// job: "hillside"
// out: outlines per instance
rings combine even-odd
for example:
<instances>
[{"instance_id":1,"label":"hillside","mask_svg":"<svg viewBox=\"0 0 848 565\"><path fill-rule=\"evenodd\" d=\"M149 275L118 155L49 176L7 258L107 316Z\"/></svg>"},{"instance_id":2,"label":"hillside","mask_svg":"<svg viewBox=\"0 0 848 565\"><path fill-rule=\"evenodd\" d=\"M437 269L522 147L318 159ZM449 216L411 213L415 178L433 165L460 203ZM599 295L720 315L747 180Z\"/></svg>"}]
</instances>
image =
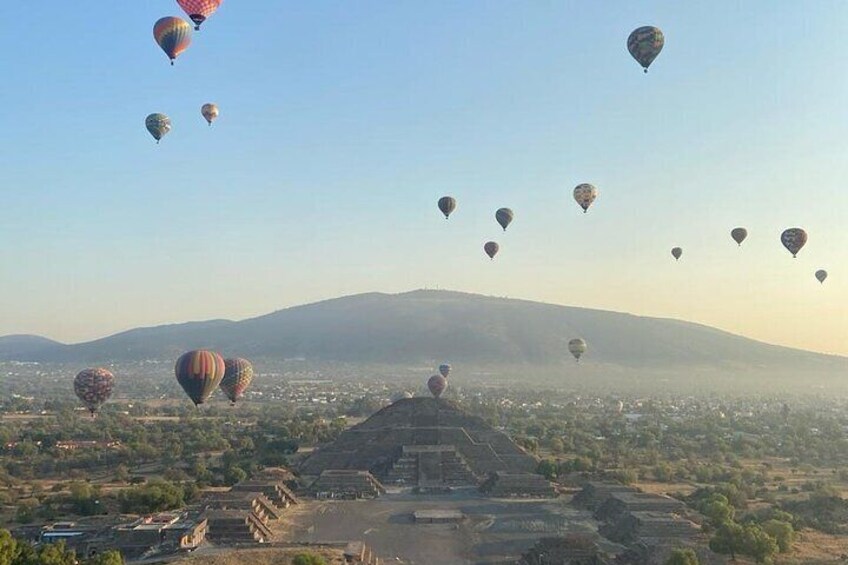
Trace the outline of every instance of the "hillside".
<instances>
[{"instance_id":1,"label":"hillside","mask_svg":"<svg viewBox=\"0 0 848 565\"><path fill-rule=\"evenodd\" d=\"M698 324L611 312L445 291L417 291L393 295L374 293L345 297L282 310L263 316L236 322L221 320L136 329L87 343L66 346L45 340L35 347L31 337L16 344L13 338L0 338L0 358L18 360L84 362L154 358L171 359L189 348L212 347L227 355L357 363L428 363L445 358L455 363L490 365L499 364L549 366L573 362L566 349L569 338L581 336L590 344L586 362L634 368L725 367L787 370L796 367L827 372L848 369L848 359L769 345Z\"/></svg>"}]
</instances>

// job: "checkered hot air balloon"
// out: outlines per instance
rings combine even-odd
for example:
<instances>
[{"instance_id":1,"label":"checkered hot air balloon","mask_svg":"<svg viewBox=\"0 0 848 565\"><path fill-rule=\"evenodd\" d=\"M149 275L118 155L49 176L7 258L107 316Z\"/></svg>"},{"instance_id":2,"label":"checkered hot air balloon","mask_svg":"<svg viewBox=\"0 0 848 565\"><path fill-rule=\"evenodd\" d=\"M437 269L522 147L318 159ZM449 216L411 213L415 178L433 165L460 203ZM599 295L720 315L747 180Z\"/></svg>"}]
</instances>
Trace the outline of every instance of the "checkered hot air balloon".
<instances>
[{"instance_id":1,"label":"checkered hot air balloon","mask_svg":"<svg viewBox=\"0 0 848 565\"><path fill-rule=\"evenodd\" d=\"M240 358L225 360L225 373L223 379L221 380L220 387L230 401L234 404L240 399L253 380L254 374L254 370L252 364L247 360Z\"/></svg>"},{"instance_id":2,"label":"checkered hot air balloon","mask_svg":"<svg viewBox=\"0 0 848 565\"><path fill-rule=\"evenodd\" d=\"M177 0L177 2L184 11L195 24L195 30L200 30L201 24L213 14L222 4L222 0Z\"/></svg>"},{"instance_id":3,"label":"checkered hot air balloon","mask_svg":"<svg viewBox=\"0 0 848 565\"><path fill-rule=\"evenodd\" d=\"M183 354L177 361L175 367L176 379L196 406L204 403L219 385L225 373L225 363L221 355L215 352L203 350L195 350Z\"/></svg>"},{"instance_id":4,"label":"checkered hot air balloon","mask_svg":"<svg viewBox=\"0 0 848 565\"><path fill-rule=\"evenodd\" d=\"M114 385L114 376L109 370L102 368L88 368L77 374L74 380L74 392L83 403L93 416L102 404L106 402L111 396Z\"/></svg>"}]
</instances>

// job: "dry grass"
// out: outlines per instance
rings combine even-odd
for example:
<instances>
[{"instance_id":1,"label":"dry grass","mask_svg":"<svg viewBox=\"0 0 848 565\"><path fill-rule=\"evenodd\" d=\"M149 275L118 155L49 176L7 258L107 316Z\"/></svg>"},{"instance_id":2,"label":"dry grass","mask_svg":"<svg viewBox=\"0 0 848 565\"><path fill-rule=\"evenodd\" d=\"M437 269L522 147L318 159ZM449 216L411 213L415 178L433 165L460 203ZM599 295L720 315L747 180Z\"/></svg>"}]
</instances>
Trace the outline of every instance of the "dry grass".
<instances>
[{"instance_id":1,"label":"dry grass","mask_svg":"<svg viewBox=\"0 0 848 565\"><path fill-rule=\"evenodd\" d=\"M840 556L848 554L848 538L826 534L809 529L804 529L799 532L793 548L793 552L785 557L778 557L778 563L793 563L791 562L810 564L817 563L844 563Z\"/></svg>"},{"instance_id":2,"label":"dry grass","mask_svg":"<svg viewBox=\"0 0 848 565\"><path fill-rule=\"evenodd\" d=\"M307 552L318 555L324 558L328 564L344 564L343 549L312 547L295 547L293 548L276 548L235 550L209 555L195 555L172 562L182 565L290 565L297 554Z\"/></svg>"}]
</instances>

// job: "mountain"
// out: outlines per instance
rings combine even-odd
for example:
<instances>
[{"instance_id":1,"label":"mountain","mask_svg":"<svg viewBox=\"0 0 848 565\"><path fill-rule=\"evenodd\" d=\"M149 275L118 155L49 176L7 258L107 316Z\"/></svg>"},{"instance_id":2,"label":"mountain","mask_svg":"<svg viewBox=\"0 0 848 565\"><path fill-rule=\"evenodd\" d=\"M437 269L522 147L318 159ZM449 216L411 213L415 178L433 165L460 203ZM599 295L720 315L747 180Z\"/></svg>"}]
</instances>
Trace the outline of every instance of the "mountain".
<instances>
[{"instance_id":1,"label":"mountain","mask_svg":"<svg viewBox=\"0 0 848 565\"><path fill-rule=\"evenodd\" d=\"M53 351L63 346L60 343L40 336L30 335L9 335L0 337L0 359L7 359L24 360L31 357L36 357L43 352Z\"/></svg>"},{"instance_id":2,"label":"mountain","mask_svg":"<svg viewBox=\"0 0 848 565\"><path fill-rule=\"evenodd\" d=\"M496 366L500 364L546 366L573 363L566 349L569 338L581 336L589 343L586 363L637 368L658 368L691 367L781 369L801 368L828 371L848 369L848 359L765 344L698 324L605 311L454 292L422 290L394 295L373 293L350 296L287 309L243 321L215 320L132 330L87 343L66 345L35 338L1 338L0 358L20 360L82 362L173 358L189 348L213 348L225 354L259 358L304 358L308 360L390 364L427 363L447 359L454 363Z\"/></svg>"}]
</instances>

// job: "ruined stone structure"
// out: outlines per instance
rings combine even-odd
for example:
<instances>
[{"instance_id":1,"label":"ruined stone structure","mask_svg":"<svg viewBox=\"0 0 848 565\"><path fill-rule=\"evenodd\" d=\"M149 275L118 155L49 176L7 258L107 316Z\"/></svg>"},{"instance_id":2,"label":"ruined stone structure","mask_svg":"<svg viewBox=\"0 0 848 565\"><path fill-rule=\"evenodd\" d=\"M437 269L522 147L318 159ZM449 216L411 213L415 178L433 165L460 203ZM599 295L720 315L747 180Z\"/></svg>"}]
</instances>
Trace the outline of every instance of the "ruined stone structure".
<instances>
[{"instance_id":1,"label":"ruined stone structure","mask_svg":"<svg viewBox=\"0 0 848 565\"><path fill-rule=\"evenodd\" d=\"M310 487L310 492L318 498L350 499L375 498L381 494L385 493L385 488L372 474L366 471L346 470L325 470Z\"/></svg>"},{"instance_id":2,"label":"ruined stone structure","mask_svg":"<svg viewBox=\"0 0 848 565\"><path fill-rule=\"evenodd\" d=\"M205 511L208 522L208 531L207 536L209 540L217 544L226 545L233 545L263 543L270 541L272 537L272 532L268 527L256 514L242 510L213 509Z\"/></svg>"},{"instance_id":3,"label":"ruined stone structure","mask_svg":"<svg viewBox=\"0 0 848 565\"><path fill-rule=\"evenodd\" d=\"M481 485L480 492L496 498L552 498L557 496L558 494L553 484L542 476L534 473L517 473L495 472Z\"/></svg>"},{"instance_id":4,"label":"ruined stone structure","mask_svg":"<svg viewBox=\"0 0 848 565\"><path fill-rule=\"evenodd\" d=\"M629 544L640 542L650 545L660 545L669 542L676 543L695 539L700 533L700 528L691 521L676 514L650 511L634 511L622 514L616 522L606 524L600 528L600 533L609 539L618 543Z\"/></svg>"},{"instance_id":5,"label":"ruined stone structure","mask_svg":"<svg viewBox=\"0 0 848 565\"><path fill-rule=\"evenodd\" d=\"M355 541L347 544L343 554L345 563L351 563L367 565L380 565L381 561L365 543L360 541Z\"/></svg>"},{"instance_id":6,"label":"ruined stone structure","mask_svg":"<svg viewBox=\"0 0 848 565\"><path fill-rule=\"evenodd\" d=\"M640 492L638 488L614 483L607 483L595 481L590 481L585 484L580 492L574 497L573 502L576 505L596 512L607 500L613 493L635 493Z\"/></svg>"},{"instance_id":7,"label":"ruined stone structure","mask_svg":"<svg viewBox=\"0 0 848 565\"><path fill-rule=\"evenodd\" d=\"M283 509L298 502L297 498L294 494L282 481L272 479L260 480L246 480L236 484L231 489L232 492L257 492L261 493L277 507Z\"/></svg>"},{"instance_id":8,"label":"ruined stone structure","mask_svg":"<svg viewBox=\"0 0 848 565\"><path fill-rule=\"evenodd\" d=\"M590 536L582 534L572 534L563 537L553 538L544 538L538 541L535 546L525 553L519 561L519 565L606 565L612 562L609 558L601 552L595 540Z\"/></svg>"},{"instance_id":9,"label":"ruined stone structure","mask_svg":"<svg viewBox=\"0 0 848 565\"><path fill-rule=\"evenodd\" d=\"M278 520L282 514L282 510L260 492L232 491L213 493L205 497L201 504L206 510L238 510L247 513L254 513L266 526L270 520Z\"/></svg>"},{"instance_id":10,"label":"ruined stone structure","mask_svg":"<svg viewBox=\"0 0 848 565\"><path fill-rule=\"evenodd\" d=\"M425 487L442 485L455 486L474 484L479 480L471 471L468 465L457 452L454 446L448 445L403 446L401 455L386 475L385 480L386 484L407 485L414 485Z\"/></svg>"},{"instance_id":11,"label":"ruined stone structure","mask_svg":"<svg viewBox=\"0 0 848 565\"><path fill-rule=\"evenodd\" d=\"M595 511L595 518L610 523L614 523L626 513L631 512L657 512L682 514L686 512L686 507L684 503L676 499L667 496L638 492L619 492L611 494L601 506Z\"/></svg>"},{"instance_id":12,"label":"ruined stone structure","mask_svg":"<svg viewBox=\"0 0 848 565\"><path fill-rule=\"evenodd\" d=\"M514 443L504 434L494 429L479 418L469 415L452 402L444 399L426 398L404 398L372 415L368 420L343 432L335 442L318 450L305 460L300 469L302 474L316 476L328 469L344 469L367 470L386 483L431 488L438 486L476 485L491 473L499 471L514 473L533 473L538 461Z\"/></svg>"}]
</instances>

